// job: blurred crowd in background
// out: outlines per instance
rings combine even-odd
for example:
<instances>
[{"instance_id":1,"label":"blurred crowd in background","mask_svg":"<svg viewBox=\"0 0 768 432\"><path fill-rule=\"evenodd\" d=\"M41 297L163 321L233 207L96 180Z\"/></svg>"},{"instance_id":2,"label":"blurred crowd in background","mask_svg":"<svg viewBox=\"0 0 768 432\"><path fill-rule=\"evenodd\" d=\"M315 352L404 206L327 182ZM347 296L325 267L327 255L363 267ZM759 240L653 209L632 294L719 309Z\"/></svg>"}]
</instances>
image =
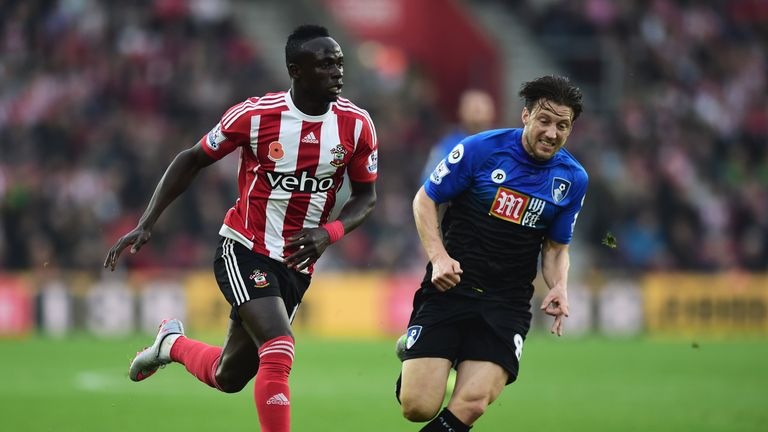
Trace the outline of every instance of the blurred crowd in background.
<instances>
[{"instance_id":1,"label":"blurred crowd in background","mask_svg":"<svg viewBox=\"0 0 768 432\"><path fill-rule=\"evenodd\" d=\"M591 214L588 237L594 242L606 228L613 230L619 246L614 254L598 248L599 266L618 266L636 269L730 270L735 269L768 270L768 2L758 0L708 1L632 1L586 0L582 1L529 2L516 10L530 25L531 31L542 34L550 53L568 52L568 38L588 38L612 44L623 66L623 87L616 111L593 116L578 124L570 144L590 174L591 180L585 212ZM577 81L588 78L589 64L566 65Z\"/></svg>"},{"instance_id":2,"label":"blurred crowd in background","mask_svg":"<svg viewBox=\"0 0 768 432\"><path fill-rule=\"evenodd\" d=\"M248 97L289 88L287 73L277 76L266 67L262 49L237 23L231 1L222 0L156 0L101 2L85 0L5 1L0 4L0 269L25 270L47 267L84 270L99 268L110 245L135 225L164 169L176 153L194 144L216 124L224 110ZM625 1L595 0L530 2L508 2L510 11L520 16L555 61L571 35L615 45L625 75L614 108L587 106L567 145L590 173L590 185L575 239L587 265L620 271L671 270L767 270L768 262L768 2L757 0L711 1ZM380 138L379 201L374 214L362 227L329 250L320 263L327 268L405 270L424 267L410 208L430 148L455 126L441 114L429 77L416 65L410 65L401 80L371 79L366 71L345 77L345 94L372 114ZM210 267L222 218L236 198L237 157L232 155L204 171L192 187L163 214L147 247L126 262L132 267ZM588 62L562 62L561 68L577 82L592 79ZM610 235L616 238L616 249L602 244ZM498 127L520 127L518 113L511 113L515 123ZM342 46L349 57L354 48Z\"/></svg>"}]
</instances>

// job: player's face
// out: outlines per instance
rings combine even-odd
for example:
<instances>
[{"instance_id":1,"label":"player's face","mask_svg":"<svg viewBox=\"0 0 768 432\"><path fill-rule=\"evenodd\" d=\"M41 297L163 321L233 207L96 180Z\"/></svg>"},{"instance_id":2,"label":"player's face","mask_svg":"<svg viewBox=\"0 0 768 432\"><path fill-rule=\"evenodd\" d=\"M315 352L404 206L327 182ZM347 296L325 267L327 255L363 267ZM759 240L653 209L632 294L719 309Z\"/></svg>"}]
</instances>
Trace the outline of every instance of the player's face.
<instances>
[{"instance_id":1,"label":"player's face","mask_svg":"<svg viewBox=\"0 0 768 432\"><path fill-rule=\"evenodd\" d=\"M305 53L299 66L301 70L301 85L308 95L321 101L328 102L335 101L341 93L343 85L343 72L344 58L340 47L336 41L329 37L321 37L306 42L302 47Z\"/></svg>"},{"instance_id":2,"label":"player's face","mask_svg":"<svg viewBox=\"0 0 768 432\"><path fill-rule=\"evenodd\" d=\"M535 159L542 161L550 160L565 144L572 129L572 122L573 112L570 107L545 100L540 100L529 113L527 108L523 108L522 119L524 124L523 145L528 153Z\"/></svg>"}]
</instances>

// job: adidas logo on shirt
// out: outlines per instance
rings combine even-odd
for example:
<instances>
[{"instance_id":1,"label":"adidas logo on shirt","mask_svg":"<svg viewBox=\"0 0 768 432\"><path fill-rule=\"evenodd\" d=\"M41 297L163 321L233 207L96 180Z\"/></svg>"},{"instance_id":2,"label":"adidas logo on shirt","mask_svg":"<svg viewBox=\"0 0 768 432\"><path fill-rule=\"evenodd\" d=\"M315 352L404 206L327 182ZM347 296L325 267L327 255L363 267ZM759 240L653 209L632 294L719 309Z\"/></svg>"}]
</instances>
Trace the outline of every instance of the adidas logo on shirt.
<instances>
[{"instance_id":1,"label":"adidas logo on shirt","mask_svg":"<svg viewBox=\"0 0 768 432\"><path fill-rule=\"evenodd\" d=\"M313 132L310 132L302 138L301 142L303 143L307 143L318 144L320 140L318 140Z\"/></svg>"},{"instance_id":2,"label":"adidas logo on shirt","mask_svg":"<svg viewBox=\"0 0 768 432\"><path fill-rule=\"evenodd\" d=\"M282 393L279 393L274 395L267 401L267 405L290 405L290 402L286 396Z\"/></svg>"}]
</instances>

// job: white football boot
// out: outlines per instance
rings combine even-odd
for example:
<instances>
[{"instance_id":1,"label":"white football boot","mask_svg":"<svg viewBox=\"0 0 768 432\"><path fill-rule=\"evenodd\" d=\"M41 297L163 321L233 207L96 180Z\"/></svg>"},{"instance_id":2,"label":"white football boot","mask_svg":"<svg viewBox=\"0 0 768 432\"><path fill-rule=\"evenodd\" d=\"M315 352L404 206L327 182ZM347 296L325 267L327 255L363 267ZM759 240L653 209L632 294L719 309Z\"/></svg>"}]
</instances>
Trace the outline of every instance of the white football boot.
<instances>
[{"instance_id":1,"label":"white football boot","mask_svg":"<svg viewBox=\"0 0 768 432\"><path fill-rule=\"evenodd\" d=\"M152 345L137 353L130 365L129 372L129 378L136 382L144 380L154 374L158 369L163 367L171 362L170 353L173 344L179 336L184 336L184 331L182 323L177 319L166 319L161 322L159 326L159 330L155 340Z\"/></svg>"}]
</instances>

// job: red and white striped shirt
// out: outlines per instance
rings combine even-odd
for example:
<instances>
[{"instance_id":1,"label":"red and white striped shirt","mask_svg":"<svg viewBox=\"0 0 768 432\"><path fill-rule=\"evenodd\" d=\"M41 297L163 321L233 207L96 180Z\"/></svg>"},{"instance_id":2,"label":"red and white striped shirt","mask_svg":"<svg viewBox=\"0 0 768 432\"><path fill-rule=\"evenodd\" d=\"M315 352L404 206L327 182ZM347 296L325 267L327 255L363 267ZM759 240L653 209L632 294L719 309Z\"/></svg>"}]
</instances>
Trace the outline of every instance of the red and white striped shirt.
<instances>
[{"instance_id":1,"label":"red and white striped shirt","mask_svg":"<svg viewBox=\"0 0 768 432\"><path fill-rule=\"evenodd\" d=\"M368 113L342 97L332 103L326 113L318 116L307 115L298 110L291 99L290 92L280 92L249 99L232 107L223 115L221 120L200 142L208 155L217 160L240 147L240 161L238 173L239 198L225 216L220 235L237 241L254 251L282 262L284 257L294 251L284 249L285 239L303 228L313 228L326 223L346 171L353 182L374 182L377 176L377 139L374 125Z\"/></svg>"}]
</instances>

